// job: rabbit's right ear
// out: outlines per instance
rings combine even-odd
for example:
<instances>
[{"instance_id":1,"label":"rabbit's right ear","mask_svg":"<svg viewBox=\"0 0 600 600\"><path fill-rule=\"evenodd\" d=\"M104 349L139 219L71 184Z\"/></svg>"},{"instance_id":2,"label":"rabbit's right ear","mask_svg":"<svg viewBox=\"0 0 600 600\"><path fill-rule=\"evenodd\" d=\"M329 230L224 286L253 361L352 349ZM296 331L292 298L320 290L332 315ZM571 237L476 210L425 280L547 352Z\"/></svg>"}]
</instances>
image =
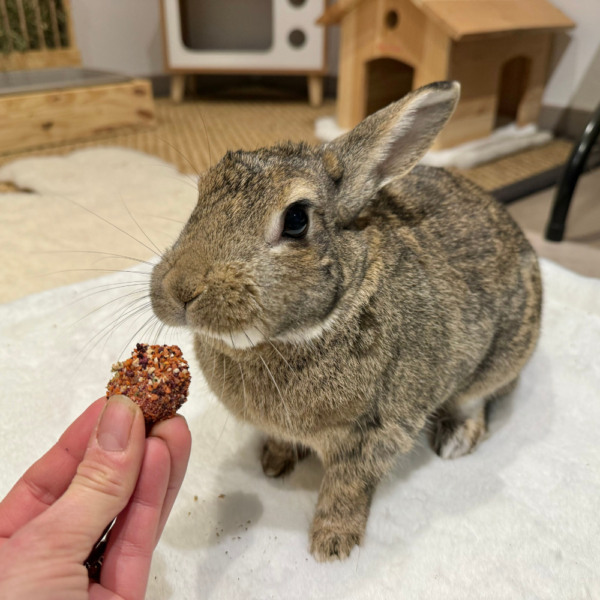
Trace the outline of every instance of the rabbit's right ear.
<instances>
[{"instance_id":1,"label":"rabbit's right ear","mask_svg":"<svg viewBox=\"0 0 600 600\"><path fill-rule=\"evenodd\" d=\"M407 173L417 164L433 143L436 137L453 113L460 95L460 85L456 82L440 82L423 87L368 117L349 133L324 146L323 156L326 169L339 186L338 207L339 220L342 225L351 222L382 187Z\"/></svg>"}]
</instances>

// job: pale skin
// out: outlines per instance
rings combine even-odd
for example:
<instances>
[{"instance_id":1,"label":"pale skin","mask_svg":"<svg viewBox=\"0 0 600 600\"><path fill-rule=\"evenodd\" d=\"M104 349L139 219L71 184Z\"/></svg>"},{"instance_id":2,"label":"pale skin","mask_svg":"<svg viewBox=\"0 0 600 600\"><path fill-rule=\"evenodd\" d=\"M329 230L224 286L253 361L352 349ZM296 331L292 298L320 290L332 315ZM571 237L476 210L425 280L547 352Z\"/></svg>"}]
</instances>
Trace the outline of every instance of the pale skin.
<instances>
[{"instance_id":1,"label":"pale skin","mask_svg":"<svg viewBox=\"0 0 600 600\"><path fill-rule=\"evenodd\" d=\"M153 554L184 478L191 447L191 436L185 419L179 416L155 425L146 437L144 420L140 409L124 396L114 396L107 402L106 398L98 399L69 427L54 446L24 474L0 504L0 600L140 600L144 598ZM105 554L100 583L90 583L83 563L107 525L118 515Z\"/></svg>"}]
</instances>

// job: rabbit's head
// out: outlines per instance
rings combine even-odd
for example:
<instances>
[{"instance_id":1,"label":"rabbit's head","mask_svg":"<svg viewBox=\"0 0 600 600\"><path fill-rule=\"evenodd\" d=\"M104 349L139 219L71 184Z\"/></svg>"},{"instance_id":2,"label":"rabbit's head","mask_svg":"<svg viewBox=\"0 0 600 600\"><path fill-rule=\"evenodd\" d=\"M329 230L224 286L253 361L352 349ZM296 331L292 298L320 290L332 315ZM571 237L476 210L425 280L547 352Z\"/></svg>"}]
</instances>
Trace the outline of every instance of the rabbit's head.
<instances>
[{"instance_id":1,"label":"rabbit's head","mask_svg":"<svg viewBox=\"0 0 600 600\"><path fill-rule=\"evenodd\" d=\"M456 107L460 88L456 82L444 82L423 87L369 117L345 136L320 147L289 143L251 152L228 152L219 163L200 178L198 203L176 242L152 272L151 297L154 313L167 325L186 327L239 349L270 339L296 341L315 337L334 320L342 298L360 289L369 256L368 241L357 217L378 195L379 191L410 171L426 152Z\"/></svg>"}]
</instances>

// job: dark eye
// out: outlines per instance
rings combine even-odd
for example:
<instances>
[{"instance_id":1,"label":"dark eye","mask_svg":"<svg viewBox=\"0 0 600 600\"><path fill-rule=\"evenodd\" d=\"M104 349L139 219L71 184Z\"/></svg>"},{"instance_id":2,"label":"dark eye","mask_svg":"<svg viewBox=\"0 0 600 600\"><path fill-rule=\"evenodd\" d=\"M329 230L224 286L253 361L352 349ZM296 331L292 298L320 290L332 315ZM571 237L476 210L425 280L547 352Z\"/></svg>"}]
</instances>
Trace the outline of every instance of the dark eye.
<instances>
[{"instance_id":1,"label":"dark eye","mask_svg":"<svg viewBox=\"0 0 600 600\"><path fill-rule=\"evenodd\" d=\"M288 208L285 217L282 236L298 239L304 237L308 229L309 220L306 208L301 203L295 203Z\"/></svg>"}]
</instances>

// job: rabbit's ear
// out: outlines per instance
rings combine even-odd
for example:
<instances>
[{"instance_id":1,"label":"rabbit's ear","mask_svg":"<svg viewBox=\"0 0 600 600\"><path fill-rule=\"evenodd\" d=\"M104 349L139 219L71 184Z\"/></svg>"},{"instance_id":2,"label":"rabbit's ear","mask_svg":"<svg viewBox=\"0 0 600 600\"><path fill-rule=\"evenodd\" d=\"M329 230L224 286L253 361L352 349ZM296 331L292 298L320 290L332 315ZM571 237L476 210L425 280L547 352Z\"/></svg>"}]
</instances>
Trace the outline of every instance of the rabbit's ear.
<instances>
[{"instance_id":1,"label":"rabbit's ear","mask_svg":"<svg viewBox=\"0 0 600 600\"><path fill-rule=\"evenodd\" d=\"M458 82L438 82L421 88L370 116L347 134L324 146L324 155L330 163L337 163L339 192L339 212L341 221L345 223L353 220L382 187L409 172L419 161L430 147L438 134L453 113L460 95L460 86Z\"/></svg>"}]
</instances>

